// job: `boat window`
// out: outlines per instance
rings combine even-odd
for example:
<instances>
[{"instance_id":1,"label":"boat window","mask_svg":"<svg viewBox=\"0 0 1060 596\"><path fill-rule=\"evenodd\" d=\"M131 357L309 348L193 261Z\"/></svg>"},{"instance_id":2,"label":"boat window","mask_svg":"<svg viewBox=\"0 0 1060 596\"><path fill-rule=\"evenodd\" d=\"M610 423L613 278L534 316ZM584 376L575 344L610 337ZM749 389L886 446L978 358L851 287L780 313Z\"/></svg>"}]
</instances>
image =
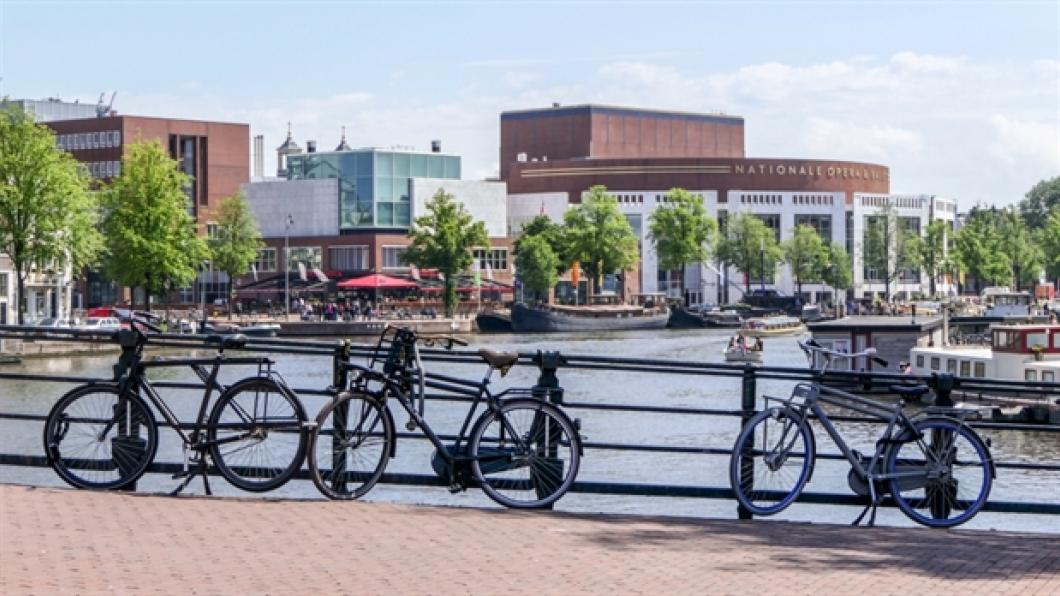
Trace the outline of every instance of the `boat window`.
<instances>
[{"instance_id":1,"label":"boat window","mask_svg":"<svg viewBox=\"0 0 1060 596\"><path fill-rule=\"evenodd\" d=\"M957 360L953 359L947 359L947 372L955 375L957 372Z\"/></svg>"},{"instance_id":2,"label":"boat window","mask_svg":"<svg viewBox=\"0 0 1060 596\"><path fill-rule=\"evenodd\" d=\"M1052 371L1042 371L1042 382L1055 382L1055 373Z\"/></svg>"},{"instance_id":3,"label":"boat window","mask_svg":"<svg viewBox=\"0 0 1060 596\"><path fill-rule=\"evenodd\" d=\"M940 358L936 357L932 357L931 360L931 370L939 370L940 368Z\"/></svg>"},{"instance_id":4,"label":"boat window","mask_svg":"<svg viewBox=\"0 0 1060 596\"><path fill-rule=\"evenodd\" d=\"M977 378L985 378L985 363L981 362L976 362L974 366L974 376Z\"/></svg>"},{"instance_id":5,"label":"boat window","mask_svg":"<svg viewBox=\"0 0 1060 596\"><path fill-rule=\"evenodd\" d=\"M1018 332L999 331L995 331L994 336L994 342L993 347L996 349L1003 349L1013 347L1018 340L1019 334Z\"/></svg>"},{"instance_id":6,"label":"boat window","mask_svg":"<svg viewBox=\"0 0 1060 596\"><path fill-rule=\"evenodd\" d=\"M966 377L970 376L970 361L962 360L960 363L960 377Z\"/></svg>"},{"instance_id":7,"label":"boat window","mask_svg":"<svg viewBox=\"0 0 1060 596\"><path fill-rule=\"evenodd\" d=\"M923 368L925 359L923 355L918 354L916 358L916 366L919 368Z\"/></svg>"},{"instance_id":8,"label":"boat window","mask_svg":"<svg viewBox=\"0 0 1060 596\"><path fill-rule=\"evenodd\" d=\"M1025 371L1025 381L1037 381L1037 371L1032 369Z\"/></svg>"},{"instance_id":9,"label":"boat window","mask_svg":"<svg viewBox=\"0 0 1060 596\"><path fill-rule=\"evenodd\" d=\"M1037 331L1035 332L1029 332L1025 334L1026 341L1025 345L1026 349L1033 349L1034 346L1039 345L1046 348L1049 344L1047 331Z\"/></svg>"},{"instance_id":10,"label":"boat window","mask_svg":"<svg viewBox=\"0 0 1060 596\"><path fill-rule=\"evenodd\" d=\"M1053 344L1052 347L1055 348L1060 349L1060 332L1054 332L1052 335L1052 340Z\"/></svg>"}]
</instances>

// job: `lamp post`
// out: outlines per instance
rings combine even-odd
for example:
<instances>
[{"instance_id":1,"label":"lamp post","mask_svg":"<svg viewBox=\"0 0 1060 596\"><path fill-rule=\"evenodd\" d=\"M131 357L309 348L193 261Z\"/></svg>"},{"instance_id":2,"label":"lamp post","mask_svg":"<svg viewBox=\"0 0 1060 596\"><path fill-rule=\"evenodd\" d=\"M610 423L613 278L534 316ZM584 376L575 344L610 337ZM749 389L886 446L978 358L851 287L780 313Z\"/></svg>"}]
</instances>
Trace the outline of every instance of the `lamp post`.
<instances>
[{"instance_id":1,"label":"lamp post","mask_svg":"<svg viewBox=\"0 0 1060 596\"><path fill-rule=\"evenodd\" d=\"M284 311L285 315L284 320L287 320L290 310L289 277L289 230L294 224L293 216L288 212L285 221L283 265L284 269Z\"/></svg>"},{"instance_id":2,"label":"lamp post","mask_svg":"<svg viewBox=\"0 0 1060 596\"><path fill-rule=\"evenodd\" d=\"M202 318L200 324L199 331L200 335L206 333L206 327L208 322L208 318L206 308L206 289L205 282L207 269L212 263L208 260L203 260L201 263L200 284L200 296L202 312Z\"/></svg>"},{"instance_id":3,"label":"lamp post","mask_svg":"<svg viewBox=\"0 0 1060 596\"><path fill-rule=\"evenodd\" d=\"M765 254L764 237L760 237L760 276L761 287L763 295L765 295Z\"/></svg>"}]
</instances>

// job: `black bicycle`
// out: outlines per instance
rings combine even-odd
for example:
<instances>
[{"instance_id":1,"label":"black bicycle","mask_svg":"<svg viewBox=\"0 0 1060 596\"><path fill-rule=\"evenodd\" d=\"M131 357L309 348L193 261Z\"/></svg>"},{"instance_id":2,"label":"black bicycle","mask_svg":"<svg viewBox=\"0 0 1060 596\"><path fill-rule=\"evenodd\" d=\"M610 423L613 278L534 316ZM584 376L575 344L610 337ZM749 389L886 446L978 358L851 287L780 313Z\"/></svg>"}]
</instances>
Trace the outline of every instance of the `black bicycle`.
<instances>
[{"instance_id":1,"label":"black bicycle","mask_svg":"<svg viewBox=\"0 0 1060 596\"><path fill-rule=\"evenodd\" d=\"M409 329L386 328L382 334L374 357L368 366L348 364L354 375L349 389L339 394L320 411L311 437L307 459L313 481L322 493L331 499L355 499L365 495L381 478L389 459L395 455L397 435L387 400L395 399L409 415L408 430L420 428L436 450L432 465L437 473L448 480L451 493L463 490L475 483L495 502L511 508L538 508L550 506L565 494L577 476L582 449L576 423L547 399L548 388L511 388L494 395L488 388L493 371L499 370L503 376L516 364L519 354L478 350L489 368L481 382L424 372L418 344L439 345L447 349L467 343L453 337L420 335ZM474 398L454 443L447 446L424 419L424 400L427 387ZM483 400L486 407L472 426L472 417ZM382 362L384 371L376 371L372 365Z\"/></svg>"},{"instance_id":2,"label":"black bicycle","mask_svg":"<svg viewBox=\"0 0 1060 596\"><path fill-rule=\"evenodd\" d=\"M215 357L143 360L143 350L150 337L143 329L159 330L146 321L134 320L129 329L120 330L114 337L122 349L112 382L95 382L80 386L63 395L48 413L43 434L44 451L49 462L59 476L74 487L88 489L120 489L139 480L153 460L158 446L158 424L148 400L181 438L184 451L184 468L172 477L185 479L172 493L181 492L196 475L202 475L206 492L210 493L207 471L209 459L224 478L240 489L257 492L272 490L285 484L302 465L307 441L305 410L296 395L272 368L273 360L261 357L227 357L223 350L244 348L245 335L207 336L207 342L218 345ZM150 368L190 366L206 386L194 425L187 434L175 415L145 375ZM217 381L220 368L230 365L256 365L259 373L226 386ZM207 409L215 390L220 394L211 410Z\"/></svg>"}]
</instances>

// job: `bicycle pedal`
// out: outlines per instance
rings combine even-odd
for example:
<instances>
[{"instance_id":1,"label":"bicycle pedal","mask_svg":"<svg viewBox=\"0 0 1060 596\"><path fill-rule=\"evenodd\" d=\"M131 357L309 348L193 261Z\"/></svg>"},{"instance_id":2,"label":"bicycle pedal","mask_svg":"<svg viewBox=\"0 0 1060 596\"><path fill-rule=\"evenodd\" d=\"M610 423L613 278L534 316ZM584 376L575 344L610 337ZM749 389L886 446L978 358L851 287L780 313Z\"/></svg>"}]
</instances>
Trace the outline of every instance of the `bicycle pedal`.
<instances>
[{"instance_id":1,"label":"bicycle pedal","mask_svg":"<svg viewBox=\"0 0 1060 596\"><path fill-rule=\"evenodd\" d=\"M448 486L448 489L451 494L454 494L465 491L467 488L466 486L460 483L453 483Z\"/></svg>"}]
</instances>

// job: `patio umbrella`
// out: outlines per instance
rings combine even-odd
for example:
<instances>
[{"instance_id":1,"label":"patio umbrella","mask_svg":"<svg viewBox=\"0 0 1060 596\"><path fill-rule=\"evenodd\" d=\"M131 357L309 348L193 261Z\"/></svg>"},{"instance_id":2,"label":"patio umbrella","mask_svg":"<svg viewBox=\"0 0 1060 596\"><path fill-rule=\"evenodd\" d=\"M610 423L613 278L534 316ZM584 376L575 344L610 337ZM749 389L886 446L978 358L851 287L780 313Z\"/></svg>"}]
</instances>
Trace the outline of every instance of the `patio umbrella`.
<instances>
[{"instance_id":1,"label":"patio umbrella","mask_svg":"<svg viewBox=\"0 0 1060 596\"><path fill-rule=\"evenodd\" d=\"M358 278L345 280L337 284L338 289L412 289L418 287L415 282L399 278L392 277L380 274L371 274L366 276Z\"/></svg>"}]
</instances>

